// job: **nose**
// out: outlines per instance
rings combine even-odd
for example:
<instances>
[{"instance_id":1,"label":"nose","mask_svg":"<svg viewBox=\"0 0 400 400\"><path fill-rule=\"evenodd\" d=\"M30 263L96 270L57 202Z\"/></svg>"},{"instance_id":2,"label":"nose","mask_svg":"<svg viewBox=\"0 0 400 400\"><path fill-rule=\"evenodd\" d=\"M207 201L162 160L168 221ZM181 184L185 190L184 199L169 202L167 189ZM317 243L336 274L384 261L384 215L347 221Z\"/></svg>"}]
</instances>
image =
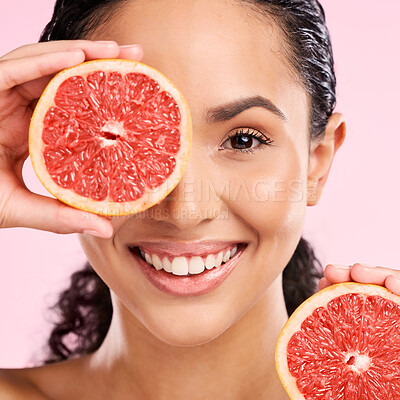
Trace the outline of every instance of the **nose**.
<instances>
[{"instance_id":1,"label":"nose","mask_svg":"<svg viewBox=\"0 0 400 400\"><path fill-rule=\"evenodd\" d=\"M196 155L196 151L192 148L191 152L185 172L178 184L163 200L147 210L147 215L154 220L159 222L181 230L188 230L206 222L219 217L222 213L224 204L218 193L218 191L212 178L212 172L204 159L200 154Z\"/></svg>"}]
</instances>

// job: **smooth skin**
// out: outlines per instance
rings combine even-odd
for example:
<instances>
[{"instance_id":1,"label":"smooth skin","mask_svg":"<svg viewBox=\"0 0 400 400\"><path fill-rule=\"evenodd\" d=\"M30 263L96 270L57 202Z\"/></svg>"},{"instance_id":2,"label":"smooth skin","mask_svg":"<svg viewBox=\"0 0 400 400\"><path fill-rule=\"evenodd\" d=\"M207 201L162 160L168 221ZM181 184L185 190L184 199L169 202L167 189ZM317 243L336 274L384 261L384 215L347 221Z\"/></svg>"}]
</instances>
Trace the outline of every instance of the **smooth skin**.
<instances>
[{"instance_id":1,"label":"smooth skin","mask_svg":"<svg viewBox=\"0 0 400 400\"><path fill-rule=\"evenodd\" d=\"M274 354L276 340L287 318L282 291L282 272L294 251L301 234L306 207L319 203L335 154L345 140L346 128L343 116L336 113L330 118L324 139L310 144L308 127L309 99L287 64L282 52L283 40L278 28L248 8L245 13L237 2L211 0L178 2L134 0L92 35L89 39L116 41L108 44L85 41L38 44L20 48L0 59L0 115L4 116L0 123L0 227L21 226L61 233L79 233L81 243L93 267L111 289L114 311L111 327L104 343L94 354L54 365L18 370L2 370L0 374L0 391L9 399L29 398L36 399L133 399L156 400L207 399L288 399L275 371ZM87 215L53 200L30 193L23 183L21 169L27 154L27 129L32 106L53 73L87 59L118 57L140 60L159 69L178 86L189 103L194 125L193 147L187 168L178 186L160 203L138 215L110 219ZM248 246L235 270L222 285L206 295L190 298L175 298L160 291L151 285L138 269L127 248L127 244L150 239L167 239L183 243L203 239L247 241ZM327 266L321 288L337 282L354 281L381 284L400 295L399 272L382 267L373 270L357 264L346 269ZM206 120L207 110L238 98L256 94L269 98L287 116L285 121L265 109L258 107L246 110L228 121L213 123ZM234 152L227 135L235 133L239 128L256 129L273 140L273 146L263 148L255 139L252 153ZM95 230L104 234L103 238L85 234L84 230ZM120 49L117 44L139 43L143 45ZM214 191L206 193L205 187L213 187ZM219 190L228 182L228 190Z\"/></svg>"}]
</instances>

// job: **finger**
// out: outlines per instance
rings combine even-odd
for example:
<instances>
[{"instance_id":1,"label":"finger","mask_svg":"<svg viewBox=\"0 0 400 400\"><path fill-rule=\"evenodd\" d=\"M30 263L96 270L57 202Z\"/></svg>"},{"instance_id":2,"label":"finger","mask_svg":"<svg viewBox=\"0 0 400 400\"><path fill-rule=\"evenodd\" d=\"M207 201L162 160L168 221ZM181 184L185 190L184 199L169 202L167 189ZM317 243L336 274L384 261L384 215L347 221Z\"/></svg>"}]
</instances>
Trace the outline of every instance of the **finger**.
<instances>
[{"instance_id":1,"label":"finger","mask_svg":"<svg viewBox=\"0 0 400 400\"><path fill-rule=\"evenodd\" d=\"M399 279L392 275L390 275L386 277L385 282L385 287L394 293L398 295L400 295L400 279Z\"/></svg>"},{"instance_id":2,"label":"finger","mask_svg":"<svg viewBox=\"0 0 400 400\"><path fill-rule=\"evenodd\" d=\"M49 53L20 59L1 61L0 64L0 90L6 90L32 80L38 79L48 75L54 74L63 69L77 65L84 61L85 55L80 49L68 52Z\"/></svg>"},{"instance_id":3,"label":"finger","mask_svg":"<svg viewBox=\"0 0 400 400\"><path fill-rule=\"evenodd\" d=\"M332 285L332 283L327 279L324 277L325 278L321 278L318 285L318 289L321 290L322 290Z\"/></svg>"},{"instance_id":4,"label":"finger","mask_svg":"<svg viewBox=\"0 0 400 400\"><path fill-rule=\"evenodd\" d=\"M54 75L55 74L24 83L21 87L21 94L27 99L28 103L33 99L37 99L42 93L44 89L47 85ZM119 53L118 57L122 59L127 59L135 61L141 61L143 57L143 48L139 45L132 45L128 46L124 46L119 49ZM102 53L102 56L106 56L106 53Z\"/></svg>"},{"instance_id":5,"label":"finger","mask_svg":"<svg viewBox=\"0 0 400 400\"><path fill-rule=\"evenodd\" d=\"M367 266L359 263L355 263L351 271L351 276L354 281L362 283L370 283L379 285L384 286L386 278L390 275L399 274L399 272L395 270L389 268L381 267L373 267Z\"/></svg>"},{"instance_id":6,"label":"finger","mask_svg":"<svg viewBox=\"0 0 400 400\"><path fill-rule=\"evenodd\" d=\"M126 59L136 61L141 61L143 57L143 50L142 46L136 44L134 45L120 46L120 52L118 57L122 59Z\"/></svg>"},{"instance_id":7,"label":"finger","mask_svg":"<svg viewBox=\"0 0 400 400\"><path fill-rule=\"evenodd\" d=\"M104 42L100 42L85 40L64 40L60 41L54 41L30 44L22 46L8 53L0 58L0 61L14 59L37 56L40 55L53 52L64 52L68 51L81 50L85 53L86 59L109 58L117 57L119 52L118 44L114 41Z\"/></svg>"},{"instance_id":8,"label":"finger","mask_svg":"<svg viewBox=\"0 0 400 400\"><path fill-rule=\"evenodd\" d=\"M343 266L345 265L340 266L331 264L328 264L325 269L324 275L330 282L336 284L334 283L348 282L352 281L351 272L351 270L352 266Z\"/></svg>"},{"instance_id":9,"label":"finger","mask_svg":"<svg viewBox=\"0 0 400 400\"><path fill-rule=\"evenodd\" d=\"M31 109L34 109L41 95L46 87L49 83L51 79L56 75L52 74L44 77L27 82L18 86L18 91L21 96L26 99L26 103L21 105L30 105Z\"/></svg>"},{"instance_id":10,"label":"finger","mask_svg":"<svg viewBox=\"0 0 400 400\"><path fill-rule=\"evenodd\" d=\"M100 216L82 211L69 206L55 199L33 193L19 186L14 192L12 201L7 213L7 219L8 223L6 227L26 227L63 234L76 233L81 233L88 231L97 236L108 238L112 236L113 230L111 222L107 219Z\"/></svg>"}]
</instances>

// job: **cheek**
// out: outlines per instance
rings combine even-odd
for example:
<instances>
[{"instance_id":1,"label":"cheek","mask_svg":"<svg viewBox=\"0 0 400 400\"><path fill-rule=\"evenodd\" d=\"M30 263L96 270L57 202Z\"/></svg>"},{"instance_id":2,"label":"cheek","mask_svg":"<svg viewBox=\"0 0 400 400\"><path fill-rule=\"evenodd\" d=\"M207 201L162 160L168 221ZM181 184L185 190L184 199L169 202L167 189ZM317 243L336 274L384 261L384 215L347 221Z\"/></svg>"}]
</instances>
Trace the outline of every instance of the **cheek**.
<instances>
[{"instance_id":1,"label":"cheek","mask_svg":"<svg viewBox=\"0 0 400 400\"><path fill-rule=\"evenodd\" d=\"M244 163L239 167L223 171L225 184L221 181L216 184L220 187L224 187L225 191L222 196L232 212L244 219L249 226L260 235L260 241L264 235L275 236L285 232L297 231L298 226L303 224L307 201L307 167L306 158L297 152L295 146L291 146L291 151L276 149L268 155L262 156L252 162ZM269 150L262 150L261 153L268 153Z\"/></svg>"},{"instance_id":2,"label":"cheek","mask_svg":"<svg viewBox=\"0 0 400 400\"><path fill-rule=\"evenodd\" d=\"M276 148L272 151L266 150L259 151L262 156L249 163L243 162L241 167L233 168L223 172L225 176L229 174L229 195L223 197L234 217L244 222L252 232L256 242L255 262L262 268L268 266L266 278L269 281L282 271L292 256L300 239L306 213L307 199L307 148L299 148L298 144L288 142L283 148Z\"/></svg>"},{"instance_id":3,"label":"cheek","mask_svg":"<svg viewBox=\"0 0 400 400\"><path fill-rule=\"evenodd\" d=\"M106 282L108 286L112 286L112 282L114 274L112 270L117 265L119 265L117 255L111 239L105 239L95 238L89 235L79 234L78 236L81 245L87 257L90 264L101 278Z\"/></svg>"}]
</instances>

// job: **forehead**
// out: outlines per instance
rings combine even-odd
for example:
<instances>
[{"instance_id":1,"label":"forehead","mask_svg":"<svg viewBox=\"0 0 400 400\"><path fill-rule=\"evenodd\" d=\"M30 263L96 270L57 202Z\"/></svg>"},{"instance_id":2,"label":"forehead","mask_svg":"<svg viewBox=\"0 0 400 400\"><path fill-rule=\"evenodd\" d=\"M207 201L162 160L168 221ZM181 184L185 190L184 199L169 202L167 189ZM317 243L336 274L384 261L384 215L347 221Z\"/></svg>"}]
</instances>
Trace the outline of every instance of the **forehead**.
<instances>
[{"instance_id":1,"label":"forehead","mask_svg":"<svg viewBox=\"0 0 400 400\"><path fill-rule=\"evenodd\" d=\"M207 104L212 103L216 105L239 97L257 94L267 96L282 110L286 107L285 102L288 98L288 90L293 97L294 90L301 93L304 101L304 92L293 75L286 59L283 45L284 41L280 31L272 21L247 3L235 0L133 0L127 2L125 6L114 14L112 18L94 33L95 38L118 40L120 45L138 43L144 47L144 62L158 69L170 78L183 93L190 103L196 101L196 109L201 104L205 110Z\"/></svg>"}]
</instances>

